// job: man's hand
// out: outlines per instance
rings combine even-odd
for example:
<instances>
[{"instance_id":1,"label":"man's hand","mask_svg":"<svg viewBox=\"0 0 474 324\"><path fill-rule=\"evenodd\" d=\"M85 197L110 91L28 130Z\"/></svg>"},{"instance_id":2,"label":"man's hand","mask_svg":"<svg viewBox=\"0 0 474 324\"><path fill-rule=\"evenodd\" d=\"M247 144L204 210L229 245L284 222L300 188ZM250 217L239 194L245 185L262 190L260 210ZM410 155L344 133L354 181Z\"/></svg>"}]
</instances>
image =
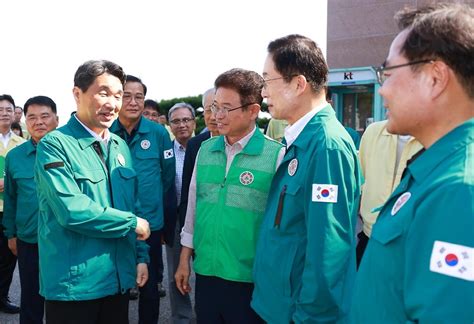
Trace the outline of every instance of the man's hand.
<instances>
[{"instance_id":1,"label":"man's hand","mask_svg":"<svg viewBox=\"0 0 474 324\"><path fill-rule=\"evenodd\" d=\"M142 218L138 217L137 218L137 224L135 230L136 235L137 233L137 239L140 240L146 240L150 235L150 229L148 221Z\"/></svg>"},{"instance_id":2,"label":"man's hand","mask_svg":"<svg viewBox=\"0 0 474 324\"><path fill-rule=\"evenodd\" d=\"M190 269L189 260L193 250L187 247L183 246L181 252L179 265L175 274L175 278L177 289L184 295L187 293L191 292L191 286L189 285Z\"/></svg>"},{"instance_id":3,"label":"man's hand","mask_svg":"<svg viewBox=\"0 0 474 324\"><path fill-rule=\"evenodd\" d=\"M137 273L136 282L138 286L139 287L143 287L147 281L148 279L148 268L146 263L140 263L138 264L137 265Z\"/></svg>"},{"instance_id":4,"label":"man's hand","mask_svg":"<svg viewBox=\"0 0 474 324\"><path fill-rule=\"evenodd\" d=\"M8 246L12 253L13 254L16 256L17 256L17 238L16 237L8 239Z\"/></svg>"},{"instance_id":5,"label":"man's hand","mask_svg":"<svg viewBox=\"0 0 474 324\"><path fill-rule=\"evenodd\" d=\"M4 178L1 178L0 181L0 192L4 192Z\"/></svg>"}]
</instances>

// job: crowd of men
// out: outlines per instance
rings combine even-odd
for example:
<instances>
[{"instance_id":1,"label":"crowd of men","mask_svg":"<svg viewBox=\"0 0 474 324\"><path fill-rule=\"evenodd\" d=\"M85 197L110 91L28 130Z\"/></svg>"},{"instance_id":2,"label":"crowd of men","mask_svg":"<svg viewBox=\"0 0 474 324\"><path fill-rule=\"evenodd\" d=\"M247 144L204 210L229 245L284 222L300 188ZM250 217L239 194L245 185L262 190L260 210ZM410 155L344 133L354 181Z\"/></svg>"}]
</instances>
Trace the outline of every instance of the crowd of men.
<instances>
[{"instance_id":1,"label":"crowd of men","mask_svg":"<svg viewBox=\"0 0 474 324\"><path fill-rule=\"evenodd\" d=\"M386 62L376 70L388 120L371 124L362 137L359 150L327 100L328 67L319 46L309 38L294 34L270 41L262 73L235 68L218 75L212 88L203 93L203 116L207 130L194 137L196 112L189 103L177 103L168 111L165 129L157 102L146 99L147 88L140 78L125 74L121 66L106 60L86 61L75 72L73 93L77 109L65 126L58 128L57 105L47 96L31 97L21 109L8 94L0 96L0 164L5 176L0 182L2 227L0 235L0 311L20 314L20 323L76 323L127 323L130 291L139 288L139 323L158 323L163 265L162 244L166 244L172 323L190 323L196 315L197 323L474 323L474 10L466 5L452 4L402 10L395 16L401 30L391 44ZM255 122L265 98L272 117L287 124L276 140L264 135ZM17 258L22 292L20 308L10 302L8 292ZM15 115L18 122L25 116L27 141L11 131ZM194 311L189 295L191 270L196 274ZM359 214L363 230L355 233Z\"/></svg>"}]
</instances>

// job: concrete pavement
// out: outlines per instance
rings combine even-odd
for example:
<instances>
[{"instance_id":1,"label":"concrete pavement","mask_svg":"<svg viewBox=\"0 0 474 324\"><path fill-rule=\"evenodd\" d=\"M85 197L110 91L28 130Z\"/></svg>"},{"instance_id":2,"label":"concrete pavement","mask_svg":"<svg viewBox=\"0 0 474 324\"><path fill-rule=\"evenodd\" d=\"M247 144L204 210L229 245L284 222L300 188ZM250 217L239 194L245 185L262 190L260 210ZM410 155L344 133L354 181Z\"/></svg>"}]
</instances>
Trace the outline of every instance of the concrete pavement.
<instances>
[{"instance_id":1,"label":"concrete pavement","mask_svg":"<svg viewBox=\"0 0 474 324\"><path fill-rule=\"evenodd\" d=\"M171 312L170 311L170 304L168 290L168 281L165 248L163 248L164 270L164 275L163 284L167 292L167 296L160 299L160 314L159 323L170 323ZM10 288L10 292L9 296L12 302L18 305L20 304L20 284L19 280L18 269L15 269L15 272L12 284ZM130 301L129 308L129 318L130 324L134 324L138 323L138 300ZM0 311L0 324L19 324L19 314L14 315L6 314ZM194 288L194 273L191 279L191 284ZM194 290L191 295L193 306L194 304Z\"/></svg>"}]
</instances>

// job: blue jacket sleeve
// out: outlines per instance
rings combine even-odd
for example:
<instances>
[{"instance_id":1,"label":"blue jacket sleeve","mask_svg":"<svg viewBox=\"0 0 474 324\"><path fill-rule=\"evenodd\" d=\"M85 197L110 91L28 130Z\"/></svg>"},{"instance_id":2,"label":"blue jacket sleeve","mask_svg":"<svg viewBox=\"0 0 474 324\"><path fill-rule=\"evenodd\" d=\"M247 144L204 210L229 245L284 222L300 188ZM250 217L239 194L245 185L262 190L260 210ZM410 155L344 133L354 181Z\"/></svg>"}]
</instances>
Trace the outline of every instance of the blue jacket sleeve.
<instances>
[{"instance_id":1,"label":"blue jacket sleeve","mask_svg":"<svg viewBox=\"0 0 474 324\"><path fill-rule=\"evenodd\" d=\"M175 160L174 153L171 158L166 152L173 152L173 145L170 139L168 132L164 129L161 137L161 141L162 155L160 160L162 173L163 193L165 193L174 185L175 177Z\"/></svg>"},{"instance_id":2,"label":"blue jacket sleeve","mask_svg":"<svg viewBox=\"0 0 474 324\"><path fill-rule=\"evenodd\" d=\"M344 150L332 149L322 149L313 157L309 166L309 175L305 182L305 215L307 243L305 260L302 277L302 287L296 301L296 310L293 316L294 323L336 323L348 314L350 295L355 275L355 226L357 219L357 215L359 195L359 173L357 161ZM337 202L322 202L315 198L313 194L315 184L337 186Z\"/></svg>"},{"instance_id":3,"label":"blue jacket sleeve","mask_svg":"<svg viewBox=\"0 0 474 324\"><path fill-rule=\"evenodd\" d=\"M123 237L136 228L136 216L132 213L104 206L94 200L90 196L104 200L108 199L106 190L102 190L98 185L92 182L82 192L78 185L64 149L57 138L51 136L43 139L38 143L35 176L40 204L44 201L59 224L68 229L84 235L99 238L114 238ZM64 165L45 169L45 165L58 162Z\"/></svg>"}]
</instances>

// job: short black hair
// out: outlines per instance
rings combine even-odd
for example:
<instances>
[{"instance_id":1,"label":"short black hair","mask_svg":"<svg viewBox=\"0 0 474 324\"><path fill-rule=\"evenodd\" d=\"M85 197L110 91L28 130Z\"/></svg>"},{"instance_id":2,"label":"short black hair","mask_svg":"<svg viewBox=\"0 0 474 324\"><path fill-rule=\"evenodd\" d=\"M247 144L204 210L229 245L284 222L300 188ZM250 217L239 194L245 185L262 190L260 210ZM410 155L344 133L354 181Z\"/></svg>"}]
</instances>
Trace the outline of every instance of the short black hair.
<instances>
[{"instance_id":1,"label":"short black hair","mask_svg":"<svg viewBox=\"0 0 474 324\"><path fill-rule=\"evenodd\" d=\"M408 33L400 51L410 61L426 59L434 59L442 61L450 67L459 80L459 82L470 98L474 98L474 61L473 57L474 49L474 9L467 4L445 3L440 3L418 8L406 8L400 11L396 14L395 18L401 30L408 30ZM416 71L416 65L411 68Z\"/></svg>"},{"instance_id":2,"label":"short black hair","mask_svg":"<svg viewBox=\"0 0 474 324\"><path fill-rule=\"evenodd\" d=\"M234 68L219 75L215 81L214 86L216 90L221 87L231 89L235 91L239 94L240 100L242 105L258 104L261 105L263 98L261 94L264 83L263 78L256 72L238 68ZM243 111L248 107L242 107Z\"/></svg>"},{"instance_id":3,"label":"short black hair","mask_svg":"<svg viewBox=\"0 0 474 324\"><path fill-rule=\"evenodd\" d=\"M55 102L50 98L46 96L36 96L27 100L25 104L24 103L24 107L23 111L25 116L27 115L27 112L30 105L35 105L33 104L40 105L50 107L53 113L57 115L57 108Z\"/></svg>"},{"instance_id":4,"label":"short black hair","mask_svg":"<svg viewBox=\"0 0 474 324\"><path fill-rule=\"evenodd\" d=\"M294 75L304 75L311 87L314 93L319 93L323 89L327 82L328 78L329 69L321 49L314 41L307 37L295 34L283 37L270 42L267 48L268 52L271 56L276 69L284 78L288 83Z\"/></svg>"},{"instance_id":5,"label":"short black hair","mask_svg":"<svg viewBox=\"0 0 474 324\"><path fill-rule=\"evenodd\" d=\"M143 88L144 95L146 96L147 92L147 88L145 84L143 83L141 79L132 75L127 75L126 80L126 82L136 82L141 84Z\"/></svg>"},{"instance_id":6,"label":"short black hair","mask_svg":"<svg viewBox=\"0 0 474 324\"><path fill-rule=\"evenodd\" d=\"M146 99L148 100L145 100L144 105L145 108L150 108L154 110L160 114L161 115L162 115L159 104L154 100L150 99Z\"/></svg>"},{"instance_id":7,"label":"short black hair","mask_svg":"<svg viewBox=\"0 0 474 324\"><path fill-rule=\"evenodd\" d=\"M91 84L93 84L96 78L102 74L107 73L116 77L121 81L123 86L125 82L126 76L122 68L118 65L110 61L104 60L91 60L82 64L77 70L74 77L74 86L80 88L83 92L87 91Z\"/></svg>"},{"instance_id":8,"label":"short black hair","mask_svg":"<svg viewBox=\"0 0 474 324\"><path fill-rule=\"evenodd\" d=\"M5 94L1 95L0 96L0 101L5 100L10 102L13 106L15 109L15 104L14 100L11 95Z\"/></svg>"}]
</instances>

